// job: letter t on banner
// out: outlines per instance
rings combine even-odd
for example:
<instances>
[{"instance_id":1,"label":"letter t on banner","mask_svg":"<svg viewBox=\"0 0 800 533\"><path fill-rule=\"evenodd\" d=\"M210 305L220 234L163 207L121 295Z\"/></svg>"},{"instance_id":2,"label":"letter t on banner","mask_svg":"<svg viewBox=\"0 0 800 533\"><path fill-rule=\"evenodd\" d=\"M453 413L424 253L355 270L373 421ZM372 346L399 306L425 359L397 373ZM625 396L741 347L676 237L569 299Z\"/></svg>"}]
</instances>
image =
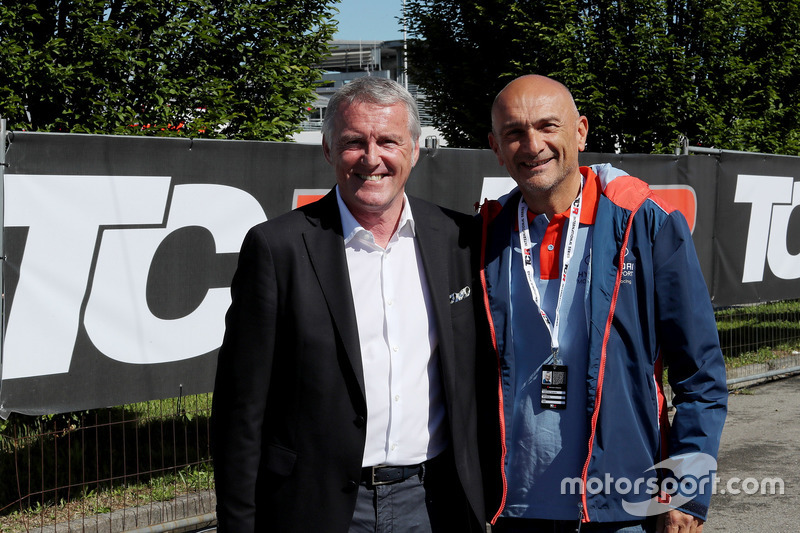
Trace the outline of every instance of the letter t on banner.
<instances>
[{"instance_id":1,"label":"letter t on banner","mask_svg":"<svg viewBox=\"0 0 800 533\"><path fill-rule=\"evenodd\" d=\"M28 233L5 341L2 380L68 372L78 331L81 306L85 296L96 245L101 226L150 225L155 227L163 224L170 187L171 177L132 176L41 175L12 174L6 177L5 190L10 201L6 204L4 227L28 227Z\"/></svg>"},{"instance_id":2,"label":"letter t on banner","mask_svg":"<svg viewBox=\"0 0 800 533\"><path fill-rule=\"evenodd\" d=\"M778 204L791 204L794 179L790 177L785 177L758 175L746 175L742 174L738 176L734 202L739 203L751 203L750 221L744 262L743 283L754 282L759 282L763 280L765 264L770 233L770 226L773 216L773 205Z\"/></svg>"}]
</instances>

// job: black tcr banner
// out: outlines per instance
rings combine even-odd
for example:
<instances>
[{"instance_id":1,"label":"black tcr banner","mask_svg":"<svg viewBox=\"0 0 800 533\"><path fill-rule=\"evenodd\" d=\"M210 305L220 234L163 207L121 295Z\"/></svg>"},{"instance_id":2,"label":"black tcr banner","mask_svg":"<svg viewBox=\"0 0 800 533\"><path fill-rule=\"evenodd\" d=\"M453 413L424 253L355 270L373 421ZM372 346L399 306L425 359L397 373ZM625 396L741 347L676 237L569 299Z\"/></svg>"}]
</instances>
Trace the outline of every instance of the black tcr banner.
<instances>
[{"instance_id":1,"label":"black tcr banner","mask_svg":"<svg viewBox=\"0 0 800 533\"><path fill-rule=\"evenodd\" d=\"M0 417L12 412L48 414L212 391L216 357L230 300L228 288L244 233L254 224L276 216L325 194L334 184L333 173L318 146L283 143L24 133L14 132L8 151L4 182L4 223L5 339L1 364ZM800 184L800 158L757 155L685 156L626 155L582 153L582 164L609 163L647 181L656 192L686 215L714 305L721 306L800 297ZM407 192L463 212L473 212L476 202L506 193L513 184L490 150L438 149L424 150L407 186Z\"/></svg>"}]
</instances>

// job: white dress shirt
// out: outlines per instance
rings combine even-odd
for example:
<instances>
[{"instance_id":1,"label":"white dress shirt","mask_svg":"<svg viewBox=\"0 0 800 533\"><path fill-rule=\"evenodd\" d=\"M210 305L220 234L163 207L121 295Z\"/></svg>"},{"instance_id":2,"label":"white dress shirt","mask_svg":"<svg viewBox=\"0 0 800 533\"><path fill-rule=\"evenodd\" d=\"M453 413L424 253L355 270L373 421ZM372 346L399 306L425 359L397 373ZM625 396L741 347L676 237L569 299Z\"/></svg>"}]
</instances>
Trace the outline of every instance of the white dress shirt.
<instances>
[{"instance_id":1,"label":"white dress shirt","mask_svg":"<svg viewBox=\"0 0 800 533\"><path fill-rule=\"evenodd\" d=\"M385 249L376 244L373 234L358 223L342 200L337 186L336 191L343 230L346 258L353 297L360 343L367 404L367 436L362 466L417 464L438 455L447 445L444 399L439 368L437 329L432 313L431 298L415 237L415 226L408 200L406 196L399 224Z\"/></svg>"}]
</instances>

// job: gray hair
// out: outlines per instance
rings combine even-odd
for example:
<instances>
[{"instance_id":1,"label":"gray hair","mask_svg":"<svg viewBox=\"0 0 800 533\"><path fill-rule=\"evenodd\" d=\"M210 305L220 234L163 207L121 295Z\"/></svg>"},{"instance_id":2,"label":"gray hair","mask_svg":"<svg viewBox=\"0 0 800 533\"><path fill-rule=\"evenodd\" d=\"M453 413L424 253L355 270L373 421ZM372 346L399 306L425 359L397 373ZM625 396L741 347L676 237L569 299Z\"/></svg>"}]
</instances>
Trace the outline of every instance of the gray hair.
<instances>
[{"instance_id":1,"label":"gray hair","mask_svg":"<svg viewBox=\"0 0 800 533\"><path fill-rule=\"evenodd\" d=\"M381 106L389 106L401 103L405 105L408 112L408 119L409 131L414 142L418 142L421 132L421 126L416 101L404 87L395 81L385 78L365 76L356 79L344 85L329 100L322 128L323 137L328 148L330 148L333 137L335 123L339 109L343 103L350 105L355 102L373 104Z\"/></svg>"}]
</instances>

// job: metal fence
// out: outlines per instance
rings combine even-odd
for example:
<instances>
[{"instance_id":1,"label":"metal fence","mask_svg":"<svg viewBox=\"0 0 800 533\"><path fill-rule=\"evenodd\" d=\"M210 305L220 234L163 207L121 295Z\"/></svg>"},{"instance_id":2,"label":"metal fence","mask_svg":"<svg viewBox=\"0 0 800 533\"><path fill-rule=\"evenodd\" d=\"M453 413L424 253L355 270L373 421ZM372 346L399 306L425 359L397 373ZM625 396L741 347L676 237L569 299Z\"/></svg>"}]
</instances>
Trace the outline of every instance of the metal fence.
<instances>
[{"instance_id":1,"label":"metal fence","mask_svg":"<svg viewBox=\"0 0 800 533\"><path fill-rule=\"evenodd\" d=\"M716 315L721 345L728 364L728 387L737 387L790 372L800 372L800 299L759 305L742 306L717 310Z\"/></svg>"},{"instance_id":2,"label":"metal fence","mask_svg":"<svg viewBox=\"0 0 800 533\"><path fill-rule=\"evenodd\" d=\"M214 520L213 477L210 462L209 435L210 394L186 398L163 400L112 408L44 417L10 416L0 434L0 532L28 531L172 531L201 526Z\"/></svg>"},{"instance_id":3,"label":"metal fence","mask_svg":"<svg viewBox=\"0 0 800 533\"><path fill-rule=\"evenodd\" d=\"M196 531L213 524L215 503L209 444L209 422L211 394L83 412L35 418L14 415L0 426L0 532L37 531L49 532ZM721 343L730 367L747 363L728 370L729 386L736 387L781 375L800 371L800 300L717 310L717 320Z\"/></svg>"}]
</instances>

